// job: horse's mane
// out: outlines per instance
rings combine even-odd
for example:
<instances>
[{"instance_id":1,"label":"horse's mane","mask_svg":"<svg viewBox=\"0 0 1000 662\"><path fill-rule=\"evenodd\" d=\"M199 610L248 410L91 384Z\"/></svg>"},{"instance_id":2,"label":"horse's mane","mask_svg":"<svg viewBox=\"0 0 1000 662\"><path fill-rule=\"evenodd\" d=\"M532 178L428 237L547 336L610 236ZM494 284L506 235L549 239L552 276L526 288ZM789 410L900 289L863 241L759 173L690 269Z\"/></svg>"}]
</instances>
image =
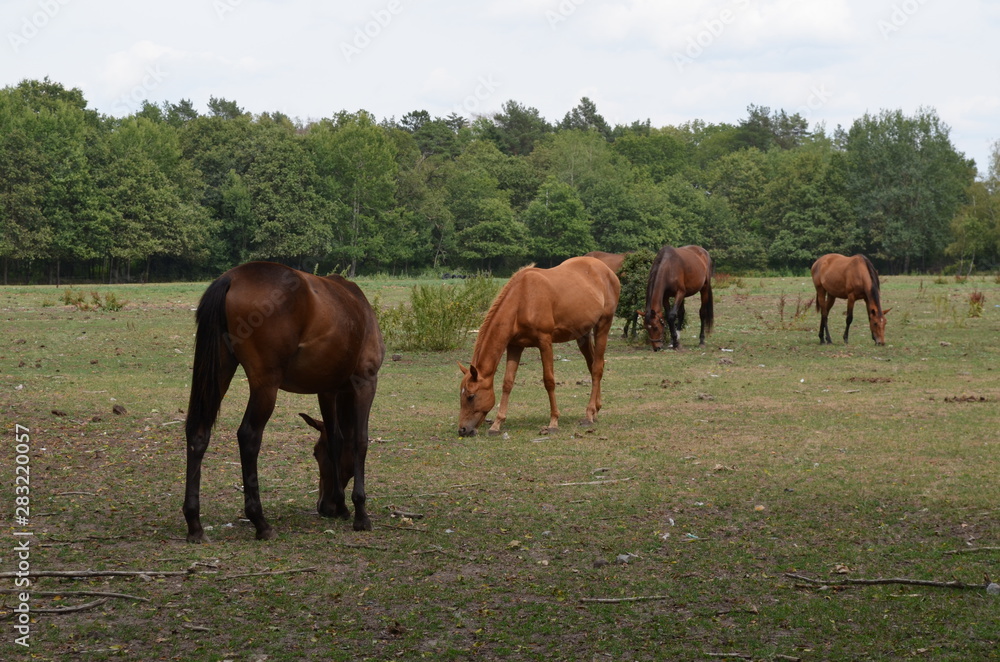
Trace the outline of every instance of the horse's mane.
<instances>
[{"instance_id":1,"label":"horse's mane","mask_svg":"<svg viewBox=\"0 0 1000 662\"><path fill-rule=\"evenodd\" d=\"M869 274L871 282L871 287L869 292L869 296L880 312L881 310L879 276L872 263L867 256L861 255Z\"/></svg>"},{"instance_id":2,"label":"horse's mane","mask_svg":"<svg viewBox=\"0 0 1000 662\"><path fill-rule=\"evenodd\" d=\"M657 253L651 265L647 282L646 297L647 312L653 297L653 291L654 287L657 282L659 269L668 252L675 250L669 246L663 246Z\"/></svg>"},{"instance_id":3,"label":"horse's mane","mask_svg":"<svg viewBox=\"0 0 1000 662\"><path fill-rule=\"evenodd\" d=\"M503 286L491 305L480 327L480 331L490 325L498 310L506 299L519 274L526 270L535 266L535 263L531 263L523 267L513 274L506 284ZM478 348L480 335L477 340L474 350L474 358Z\"/></svg>"}]
</instances>

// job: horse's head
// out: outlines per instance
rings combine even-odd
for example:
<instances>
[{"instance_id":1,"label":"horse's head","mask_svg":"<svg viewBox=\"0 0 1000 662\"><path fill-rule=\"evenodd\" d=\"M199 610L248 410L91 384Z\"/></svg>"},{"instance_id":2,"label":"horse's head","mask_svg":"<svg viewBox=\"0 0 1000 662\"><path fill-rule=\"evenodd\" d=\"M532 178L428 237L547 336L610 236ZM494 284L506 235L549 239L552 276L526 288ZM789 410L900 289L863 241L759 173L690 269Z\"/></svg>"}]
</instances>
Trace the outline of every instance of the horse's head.
<instances>
[{"instance_id":1,"label":"horse's head","mask_svg":"<svg viewBox=\"0 0 1000 662\"><path fill-rule=\"evenodd\" d=\"M886 314L892 309L879 310L878 306L869 303L867 307L870 328L872 337L876 345L883 346L885 343L884 335L886 322Z\"/></svg>"},{"instance_id":2,"label":"horse's head","mask_svg":"<svg viewBox=\"0 0 1000 662\"><path fill-rule=\"evenodd\" d=\"M313 418L304 413L300 413L300 415L307 424L319 431L320 435L314 446L313 453L319 467L319 493L317 505L317 511L326 516L335 516L329 504L333 503L333 491L336 479L334 472L337 471L337 466L331 461L328 450L328 440L324 422ZM354 476L353 457L353 448L346 445L341 454L340 468L341 485L344 486Z\"/></svg>"},{"instance_id":3,"label":"horse's head","mask_svg":"<svg viewBox=\"0 0 1000 662\"><path fill-rule=\"evenodd\" d=\"M481 376L475 366L471 365L467 368L459 364L463 374L460 391L459 435L463 437L468 436L474 436L478 427L485 419L487 414L495 406L495 394L493 386L493 378Z\"/></svg>"},{"instance_id":4,"label":"horse's head","mask_svg":"<svg viewBox=\"0 0 1000 662\"><path fill-rule=\"evenodd\" d=\"M654 352L662 349L664 342L664 337L666 324L662 312L656 312L651 309L649 309L644 312L640 310L636 313L643 319L643 323Z\"/></svg>"}]
</instances>

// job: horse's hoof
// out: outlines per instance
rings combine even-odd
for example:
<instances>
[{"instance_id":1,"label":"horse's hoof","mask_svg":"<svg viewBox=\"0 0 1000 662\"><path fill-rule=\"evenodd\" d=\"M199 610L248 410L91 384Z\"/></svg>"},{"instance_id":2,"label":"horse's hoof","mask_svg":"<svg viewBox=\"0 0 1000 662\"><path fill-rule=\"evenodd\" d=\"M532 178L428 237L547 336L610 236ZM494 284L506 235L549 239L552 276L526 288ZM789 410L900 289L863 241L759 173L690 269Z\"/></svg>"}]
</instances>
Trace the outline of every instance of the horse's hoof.
<instances>
[{"instance_id":1,"label":"horse's hoof","mask_svg":"<svg viewBox=\"0 0 1000 662\"><path fill-rule=\"evenodd\" d=\"M494 430L492 428L488 430L488 435L491 436L496 436L501 434L501 431L498 429Z\"/></svg>"},{"instance_id":2,"label":"horse's hoof","mask_svg":"<svg viewBox=\"0 0 1000 662\"><path fill-rule=\"evenodd\" d=\"M272 527L268 526L267 528L257 531L256 536L256 540L271 540L276 538L276 532Z\"/></svg>"},{"instance_id":3,"label":"horse's hoof","mask_svg":"<svg viewBox=\"0 0 1000 662\"><path fill-rule=\"evenodd\" d=\"M370 518L366 517L361 520L355 520L352 528L356 531L371 531L373 528Z\"/></svg>"},{"instance_id":4,"label":"horse's hoof","mask_svg":"<svg viewBox=\"0 0 1000 662\"><path fill-rule=\"evenodd\" d=\"M191 533L188 534L186 539L188 543L196 544L200 544L209 543L210 541L204 534L203 532L199 532L195 534Z\"/></svg>"},{"instance_id":5,"label":"horse's hoof","mask_svg":"<svg viewBox=\"0 0 1000 662\"><path fill-rule=\"evenodd\" d=\"M587 428L591 428L595 426L596 422L595 420L590 420L585 418L579 421L579 426Z\"/></svg>"}]
</instances>

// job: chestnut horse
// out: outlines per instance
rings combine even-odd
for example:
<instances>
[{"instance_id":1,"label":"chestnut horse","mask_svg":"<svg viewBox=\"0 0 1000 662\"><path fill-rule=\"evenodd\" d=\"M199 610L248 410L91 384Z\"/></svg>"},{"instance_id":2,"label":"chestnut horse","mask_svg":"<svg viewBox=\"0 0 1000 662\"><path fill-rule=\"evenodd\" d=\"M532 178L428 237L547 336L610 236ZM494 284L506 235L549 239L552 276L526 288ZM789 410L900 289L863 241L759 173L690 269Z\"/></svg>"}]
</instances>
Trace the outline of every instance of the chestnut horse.
<instances>
[{"instance_id":1,"label":"chestnut horse","mask_svg":"<svg viewBox=\"0 0 1000 662\"><path fill-rule=\"evenodd\" d=\"M621 277L621 273L626 257L631 253L610 253L602 251L593 251L585 254L585 256L593 257L602 261L610 268L614 271L617 276ZM637 315L626 316L626 321L623 330L622 338L628 338L630 328L633 339L635 337L637 326Z\"/></svg>"},{"instance_id":2,"label":"chestnut horse","mask_svg":"<svg viewBox=\"0 0 1000 662\"><path fill-rule=\"evenodd\" d=\"M654 259L647 282L646 311L639 311L654 351L659 351L663 346L665 325L669 328L672 350L679 347L679 329L683 328L685 319L684 298L700 292L701 300L700 315L701 325L699 339L704 346L706 333L711 333L714 322L714 311L711 281L714 269L709 253L700 246L690 245L678 248L663 246ZM673 306L668 302L673 297Z\"/></svg>"},{"instance_id":3,"label":"chestnut horse","mask_svg":"<svg viewBox=\"0 0 1000 662\"><path fill-rule=\"evenodd\" d=\"M480 328L469 367L459 365L463 373L460 391L459 436L472 436L495 404L494 376L505 350L507 358L500 405L489 433L497 434L506 418L510 394L523 350L527 347L538 347L543 367L543 381L548 394L550 409L549 431L558 430L559 412L556 405L552 344L575 340L587 363L592 383L590 399L585 412L585 423L592 425L601 407L601 381L604 369L604 355L620 292L620 283L613 271L602 262L592 257L574 257L549 270L528 266L515 273L496 297Z\"/></svg>"},{"instance_id":4,"label":"chestnut horse","mask_svg":"<svg viewBox=\"0 0 1000 662\"><path fill-rule=\"evenodd\" d=\"M819 332L820 343L832 344L828 324L828 315L837 298L847 299L846 325L843 338L846 345L848 341L849 329L853 320L853 310L856 299L865 300L871 334L876 345L884 345L885 316L890 309L882 310L880 296L879 276L869 259L865 256L860 254L849 257L839 254L826 254L817 259L811 268L812 277L816 291L816 308L822 314Z\"/></svg>"},{"instance_id":5,"label":"chestnut horse","mask_svg":"<svg viewBox=\"0 0 1000 662\"><path fill-rule=\"evenodd\" d=\"M251 262L227 271L207 288L198 306L193 375L186 425L187 467L184 509L189 543L206 540L200 520L201 465L222 400L239 365L243 366L249 386L249 399L237 436L241 459L246 517L255 525L257 539L271 539L276 534L263 515L259 492L257 463L263 432L274 408L278 390L317 395L325 425L327 462L350 452L353 459L354 530L371 530L366 508L364 468L368 444L368 421L385 349L374 313L358 286L338 276L319 277L275 263ZM321 516L351 517L345 502L346 473L324 469L324 460L320 459L321 486L318 507Z\"/></svg>"}]
</instances>

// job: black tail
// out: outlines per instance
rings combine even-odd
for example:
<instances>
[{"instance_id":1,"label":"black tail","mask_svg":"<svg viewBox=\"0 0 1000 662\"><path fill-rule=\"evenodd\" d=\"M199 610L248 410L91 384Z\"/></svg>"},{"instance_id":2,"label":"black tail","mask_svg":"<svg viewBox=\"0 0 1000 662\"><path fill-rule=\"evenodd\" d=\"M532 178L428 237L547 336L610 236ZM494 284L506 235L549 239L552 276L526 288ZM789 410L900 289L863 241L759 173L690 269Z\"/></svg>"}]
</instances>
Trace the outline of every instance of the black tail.
<instances>
[{"instance_id":1,"label":"black tail","mask_svg":"<svg viewBox=\"0 0 1000 662\"><path fill-rule=\"evenodd\" d=\"M228 277L218 279L211 284L202 296L196 314L197 325L191 390L186 422L186 432L189 439L201 429L209 430L214 426L223 395L220 387L221 342L227 332L227 322L225 312L225 300L231 283Z\"/></svg>"}]
</instances>

